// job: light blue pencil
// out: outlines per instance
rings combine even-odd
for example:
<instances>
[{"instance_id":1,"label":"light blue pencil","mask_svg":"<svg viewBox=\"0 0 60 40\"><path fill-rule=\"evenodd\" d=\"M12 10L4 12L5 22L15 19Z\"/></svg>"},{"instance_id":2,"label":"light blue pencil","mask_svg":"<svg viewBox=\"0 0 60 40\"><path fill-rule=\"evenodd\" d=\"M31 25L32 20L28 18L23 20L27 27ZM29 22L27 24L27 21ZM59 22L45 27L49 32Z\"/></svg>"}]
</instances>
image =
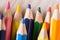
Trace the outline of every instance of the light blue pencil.
<instances>
[{"instance_id":1,"label":"light blue pencil","mask_svg":"<svg viewBox=\"0 0 60 40\"><path fill-rule=\"evenodd\" d=\"M17 32L16 36L16 40L27 40L27 33L25 24L25 20L23 19L22 19L18 29Z\"/></svg>"}]
</instances>

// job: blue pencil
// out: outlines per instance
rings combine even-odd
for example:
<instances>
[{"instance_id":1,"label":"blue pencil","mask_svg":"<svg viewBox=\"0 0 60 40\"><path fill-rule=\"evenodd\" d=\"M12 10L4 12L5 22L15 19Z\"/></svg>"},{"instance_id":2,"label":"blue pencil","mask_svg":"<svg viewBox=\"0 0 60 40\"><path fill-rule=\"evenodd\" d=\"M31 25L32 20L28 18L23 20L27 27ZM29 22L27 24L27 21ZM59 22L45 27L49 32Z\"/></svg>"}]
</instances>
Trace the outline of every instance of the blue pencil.
<instances>
[{"instance_id":1,"label":"blue pencil","mask_svg":"<svg viewBox=\"0 0 60 40\"><path fill-rule=\"evenodd\" d=\"M31 6L32 5L28 4L28 8L26 10L25 16L24 17L26 26L27 32L28 33L29 26L30 20L31 19L33 19L31 13L32 15Z\"/></svg>"},{"instance_id":2,"label":"blue pencil","mask_svg":"<svg viewBox=\"0 0 60 40\"><path fill-rule=\"evenodd\" d=\"M23 19L22 19L18 29L17 32L16 36L16 40L27 40L27 33L25 24L25 20Z\"/></svg>"},{"instance_id":3,"label":"blue pencil","mask_svg":"<svg viewBox=\"0 0 60 40\"><path fill-rule=\"evenodd\" d=\"M4 14L0 13L0 40L5 40L5 31L6 33L5 29L6 30L5 26L3 22L4 22L3 19L3 15Z\"/></svg>"}]
</instances>

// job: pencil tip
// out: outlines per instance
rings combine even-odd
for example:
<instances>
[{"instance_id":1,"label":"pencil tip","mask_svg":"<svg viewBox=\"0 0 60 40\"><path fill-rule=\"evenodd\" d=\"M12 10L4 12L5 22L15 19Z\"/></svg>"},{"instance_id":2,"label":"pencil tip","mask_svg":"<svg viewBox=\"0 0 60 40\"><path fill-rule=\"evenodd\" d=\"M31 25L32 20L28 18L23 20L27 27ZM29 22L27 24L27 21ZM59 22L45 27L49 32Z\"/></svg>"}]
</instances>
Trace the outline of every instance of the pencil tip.
<instances>
[{"instance_id":1,"label":"pencil tip","mask_svg":"<svg viewBox=\"0 0 60 40\"><path fill-rule=\"evenodd\" d=\"M3 19L3 15L4 14L0 13L0 19Z\"/></svg>"},{"instance_id":2,"label":"pencil tip","mask_svg":"<svg viewBox=\"0 0 60 40\"><path fill-rule=\"evenodd\" d=\"M31 4L28 4L28 8L32 9L31 8Z\"/></svg>"},{"instance_id":3,"label":"pencil tip","mask_svg":"<svg viewBox=\"0 0 60 40\"><path fill-rule=\"evenodd\" d=\"M6 9L10 9L10 1L8 1L6 5Z\"/></svg>"},{"instance_id":4,"label":"pencil tip","mask_svg":"<svg viewBox=\"0 0 60 40\"><path fill-rule=\"evenodd\" d=\"M24 25L25 21L24 18L23 17L21 21Z\"/></svg>"},{"instance_id":5,"label":"pencil tip","mask_svg":"<svg viewBox=\"0 0 60 40\"><path fill-rule=\"evenodd\" d=\"M20 6L19 3L16 9L16 12L19 12L20 10Z\"/></svg>"},{"instance_id":6,"label":"pencil tip","mask_svg":"<svg viewBox=\"0 0 60 40\"><path fill-rule=\"evenodd\" d=\"M51 11L51 7L48 7L48 9L47 9L50 13Z\"/></svg>"},{"instance_id":7,"label":"pencil tip","mask_svg":"<svg viewBox=\"0 0 60 40\"><path fill-rule=\"evenodd\" d=\"M55 9L59 9L59 4L56 4L55 7Z\"/></svg>"},{"instance_id":8,"label":"pencil tip","mask_svg":"<svg viewBox=\"0 0 60 40\"><path fill-rule=\"evenodd\" d=\"M41 9L42 8L38 7L38 10L41 14Z\"/></svg>"}]
</instances>

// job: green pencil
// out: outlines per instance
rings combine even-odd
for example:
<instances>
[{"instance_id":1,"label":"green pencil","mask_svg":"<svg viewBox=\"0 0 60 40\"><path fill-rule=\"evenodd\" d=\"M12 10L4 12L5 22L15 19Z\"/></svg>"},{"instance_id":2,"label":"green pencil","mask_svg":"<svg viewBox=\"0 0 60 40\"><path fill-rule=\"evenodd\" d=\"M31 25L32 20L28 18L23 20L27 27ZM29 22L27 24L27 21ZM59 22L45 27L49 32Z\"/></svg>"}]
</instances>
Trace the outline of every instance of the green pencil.
<instances>
[{"instance_id":1,"label":"green pencil","mask_svg":"<svg viewBox=\"0 0 60 40\"><path fill-rule=\"evenodd\" d=\"M41 11L40 7L39 7L37 12L36 15L35 21L34 24L33 36L33 40L37 40L38 35L41 29L43 22Z\"/></svg>"}]
</instances>

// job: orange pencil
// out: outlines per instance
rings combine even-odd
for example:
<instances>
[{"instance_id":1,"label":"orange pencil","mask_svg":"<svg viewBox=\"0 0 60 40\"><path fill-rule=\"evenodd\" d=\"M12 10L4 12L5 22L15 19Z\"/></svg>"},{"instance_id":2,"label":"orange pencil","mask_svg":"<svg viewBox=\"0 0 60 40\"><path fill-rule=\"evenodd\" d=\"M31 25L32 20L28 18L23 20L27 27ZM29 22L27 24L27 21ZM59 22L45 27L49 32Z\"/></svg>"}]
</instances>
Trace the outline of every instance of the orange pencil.
<instances>
[{"instance_id":1,"label":"orange pencil","mask_svg":"<svg viewBox=\"0 0 60 40\"><path fill-rule=\"evenodd\" d=\"M59 10L59 6L60 5L56 4L55 9L51 18L51 22L50 33L50 40L60 40L60 15Z\"/></svg>"}]
</instances>

